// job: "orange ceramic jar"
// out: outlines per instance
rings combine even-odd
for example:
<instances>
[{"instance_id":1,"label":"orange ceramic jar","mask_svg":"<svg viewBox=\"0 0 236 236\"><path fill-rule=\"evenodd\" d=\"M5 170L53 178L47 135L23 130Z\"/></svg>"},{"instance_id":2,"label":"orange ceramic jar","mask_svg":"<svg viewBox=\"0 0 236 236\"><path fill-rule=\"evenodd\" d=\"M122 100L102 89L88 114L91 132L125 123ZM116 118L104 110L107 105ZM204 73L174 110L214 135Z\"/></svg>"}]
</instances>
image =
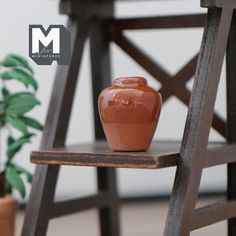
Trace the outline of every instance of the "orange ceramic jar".
<instances>
[{"instance_id":1,"label":"orange ceramic jar","mask_svg":"<svg viewBox=\"0 0 236 236\"><path fill-rule=\"evenodd\" d=\"M152 88L148 87L147 82L143 77L125 77L116 79L111 86L102 91L98 100L98 104L100 116L109 147L115 151L143 151L148 149L151 143L158 122L162 104L162 99L160 94Z\"/></svg>"}]
</instances>

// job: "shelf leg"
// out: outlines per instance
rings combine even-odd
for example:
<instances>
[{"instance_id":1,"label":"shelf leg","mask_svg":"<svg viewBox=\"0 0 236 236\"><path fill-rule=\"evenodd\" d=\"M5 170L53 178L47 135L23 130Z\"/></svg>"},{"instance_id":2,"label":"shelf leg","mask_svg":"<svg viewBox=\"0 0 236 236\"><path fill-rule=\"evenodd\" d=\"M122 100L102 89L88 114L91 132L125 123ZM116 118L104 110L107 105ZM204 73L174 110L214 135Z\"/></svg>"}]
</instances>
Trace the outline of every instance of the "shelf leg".
<instances>
[{"instance_id":1,"label":"shelf leg","mask_svg":"<svg viewBox=\"0 0 236 236\"><path fill-rule=\"evenodd\" d=\"M93 103L94 109L95 139L103 139L105 138L104 134L100 120L99 115L97 104L98 97L102 89L103 89L109 86L111 82L111 67L109 43L110 42L109 33L109 26L100 18L96 18L94 21L93 28L91 33L90 42L90 48L92 72ZM116 170L113 168L97 168L97 172L98 190L104 192L108 193L110 198L110 202L109 207L105 208L99 209L101 236L120 236L119 217L119 199L117 191Z\"/></svg>"},{"instance_id":2,"label":"shelf leg","mask_svg":"<svg viewBox=\"0 0 236 236\"><path fill-rule=\"evenodd\" d=\"M71 64L68 66L59 66L55 79L51 99L46 123L43 134L41 146L42 149L53 148L53 147L63 145L65 141L68 125L77 79L81 57L85 40L86 40L90 26L90 19L77 19L74 18L69 20L68 27L71 32L72 40L72 53ZM28 204L22 232L21 236L46 236L49 220L49 215L50 207L53 203L57 180L59 172L59 166L41 165L37 165L35 174L33 180L32 188Z\"/></svg>"},{"instance_id":3,"label":"shelf leg","mask_svg":"<svg viewBox=\"0 0 236 236\"><path fill-rule=\"evenodd\" d=\"M234 10L230 33L228 43L226 57L227 80L227 135L227 139L229 143L236 143L236 11ZM236 163L228 164L228 168L227 195L228 199L236 199ZM228 219L228 236L232 236L236 235L236 218Z\"/></svg>"},{"instance_id":4,"label":"shelf leg","mask_svg":"<svg viewBox=\"0 0 236 236\"><path fill-rule=\"evenodd\" d=\"M194 82L182 143L180 153L181 158L177 170L172 194L170 204L164 236L188 236L197 224L195 208L203 168L205 161L210 130L213 118L215 101L223 63L226 48L229 34L233 10L227 7L222 9L217 7L208 9L207 19L207 23L205 27L202 44L199 57L199 61L196 72Z\"/></svg>"}]
</instances>

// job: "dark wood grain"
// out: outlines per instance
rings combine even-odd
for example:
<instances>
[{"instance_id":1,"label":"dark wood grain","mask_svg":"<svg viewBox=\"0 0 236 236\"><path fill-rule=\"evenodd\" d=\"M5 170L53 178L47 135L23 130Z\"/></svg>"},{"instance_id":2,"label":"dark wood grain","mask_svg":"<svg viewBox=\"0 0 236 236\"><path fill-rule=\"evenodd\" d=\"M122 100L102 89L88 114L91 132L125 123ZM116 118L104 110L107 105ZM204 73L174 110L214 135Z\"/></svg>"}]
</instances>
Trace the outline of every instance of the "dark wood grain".
<instances>
[{"instance_id":1,"label":"dark wood grain","mask_svg":"<svg viewBox=\"0 0 236 236\"><path fill-rule=\"evenodd\" d=\"M207 157L205 158L204 167L205 168L207 168L212 167L218 165L222 165L224 164L236 162L236 156L235 158L236 148L236 144L224 144L224 145L210 149L210 151L208 148Z\"/></svg>"},{"instance_id":2,"label":"dark wood grain","mask_svg":"<svg viewBox=\"0 0 236 236\"><path fill-rule=\"evenodd\" d=\"M194 216L192 220L191 230L193 230L201 228L208 225L213 224L226 219L229 219L236 216L236 200L232 201L226 200L222 200L218 202L211 205L200 208L195 210L195 214L192 216Z\"/></svg>"},{"instance_id":3,"label":"dark wood grain","mask_svg":"<svg viewBox=\"0 0 236 236\"><path fill-rule=\"evenodd\" d=\"M55 218L82 211L87 210L93 208L101 208L108 207L111 203L109 194L103 193L99 193L89 196L88 196L81 198L63 201L54 203L50 206L49 213L49 218Z\"/></svg>"},{"instance_id":4,"label":"dark wood grain","mask_svg":"<svg viewBox=\"0 0 236 236\"><path fill-rule=\"evenodd\" d=\"M95 0L97 1L91 0L85 0L87 1L82 0L78 1L79 0L61 0L59 6L59 12L62 14L79 17L89 17L93 16L108 17L112 17L113 15L113 2L115 1L109 0Z\"/></svg>"},{"instance_id":5,"label":"dark wood grain","mask_svg":"<svg viewBox=\"0 0 236 236\"><path fill-rule=\"evenodd\" d=\"M236 86L236 43L236 13L234 9L234 12L231 25L231 27L226 54L226 64L227 86L227 121L228 119L227 126L227 138L228 142L232 144L232 145L236 143L236 90L235 92ZM228 165L227 172L227 196L229 200L236 200L236 163L232 163ZM236 218L233 218L228 221L228 235L231 236L236 235ZM236 151L234 156L236 159Z\"/></svg>"},{"instance_id":6,"label":"dark wood grain","mask_svg":"<svg viewBox=\"0 0 236 236\"><path fill-rule=\"evenodd\" d=\"M106 138L100 121L97 102L100 92L110 84L112 79L111 74L110 46L110 38L108 21L103 17L94 17L94 21L93 26L91 33L90 40L90 48L91 64L92 80L93 102L94 120L95 138L96 140ZM100 166L97 170L97 186L99 192L106 192L110 197L110 202L109 206L100 208L99 210L100 226L101 236L120 236L119 204L119 199L117 187L116 173L115 169L108 168L104 168ZM111 2L111 7L108 14L113 15L114 13L114 7Z\"/></svg>"},{"instance_id":7,"label":"dark wood grain","mask_svg":"<svg viewBox=\"0 0 236 236\"><path fill-rule=\"evenodd\" d=\"M111 83L112 79L111 78L111 71L110 48L109 26L107 22L99 18L95 18L91 34L90 41L90 48L91 66L93 99L93 107L94 115L93 113L94 125L94 131L96 139L104 139L105 136L100 119L98 108L98 99L99 95L103 89L108 87Z\"/></svg>"}]
</instances>

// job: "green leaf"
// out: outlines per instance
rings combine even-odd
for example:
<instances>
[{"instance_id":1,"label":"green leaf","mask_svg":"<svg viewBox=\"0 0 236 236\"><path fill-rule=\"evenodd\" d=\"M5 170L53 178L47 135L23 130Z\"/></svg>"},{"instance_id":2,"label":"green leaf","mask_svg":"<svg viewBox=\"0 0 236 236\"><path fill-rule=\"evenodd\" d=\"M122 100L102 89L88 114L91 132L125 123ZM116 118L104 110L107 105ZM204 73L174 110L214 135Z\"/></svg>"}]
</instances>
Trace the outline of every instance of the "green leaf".
<instances>
[{"instance_id":1,"label":"green leaf","mask_svg":"<svg viewBox=\"0 0 236 236\"><path fill-rule=\"evenodd\" d=\"M16 116L22 115L27 112L34 108L34 106L39 105L40 103L35 97L32 93L18 93L8 97L8 98L6 101L6 111L7 115L18 115Z\"/></svg>"},{"instance_id":2,"label":"green leaf","mask_svg":"<svg viewBox=\"0 0 236 236\"><path fill-rule=\"evenodd\" d=\"M9 147L15 140L12 136L8 136L7 143Z\"/></svg>"},{"instance_id":3,"label":"green leaf","mask_svg":"<svg viewBox=\"0 0 236 236\"><path fill-rule=\"evenodd\" d=\"M5 108L4 110L5 107L4 102L0 101L0 115L5 115L4 112Z\"/></svg>"},{"instance_id":4,"label":"green leaf","mask_svg":"<svg viewBox=\"0 0 236 236\"><path fill-rule=\"evenodd\" d=\"M5 66L6 67L14 67L19 66L27 69L32 73L33 73L33 69L32 68L29 64L26 59L19 55L13 54L8 54L1 63L1 65Z\"/></svg>"},{"instance_id":5,"label":"green leaf","mask_svg":"<svg viewBox=\"0 0 236 236\"><path fill-rule=\"evenodd\" d=\"M15 128L20 131L24 134L28 133L27 126L25 122L19 118L16 118L8 116L7 115L6 122L11 125Z\"/></svg>"},{"instance_id":6,"label":"green leaf","mask_svg":"<svg viewBox=\"0 0 236 236\"><path fill-rule=\"evenodd\" d=\"M18 165L14 164L14 166L18 174L24 174L26 177L28 182L31 183L32 183L33 175L28 171L24 168Z\"/></svg>"},{"instance_id":7,"label":"green leaf","mask_svg":"<svg viewBox=\"0 0 236 236\"><path fill-rule=\"evenodd\" d=\"M4 86L2 89L3 98L4 97L5 99L8 95L9 97L10 92L9 94L8 88L7 90Z\"/></svg>"},{"instance_id":8,"label":"green leaf","mask_svg":"<svg viewBox=\"0 0 236 236\"><path fill-rule=\"evenodd\" d=\"M35 96L31 93L29 92L18 92L13 94L12 94L7 97L4 102L5 102L6 107L7 106L11 103L9 102L13 103L19 99L23 98L29 95Z\"/></svg>"},{"instance_id":9,"label":"green leaf","mask_svg":"<svg viewBox=\"0 0 236 236\"><path fill-rule=\"evenodd\" d=\"M23 135L22 137L16 140L11 144L8 146L7 150L7 154L8 160L11 160L16 153L21 149L24 144L29 143L30 143L30 138L36 134L30 133L27 134Z\"/></svg>"},{"instance_id":10,"label":"green leaf","mask_svg":"<svg viewBox=\"0 0 236 236\"><path fill-rule=\"evenodd\" d=\"M21 194L22 198L26 197L25 196L25 188L24 183L20 177L16 170L13 166L8 166L6 170L6 178L10 186L15 189Z\"/></svg>"},{"instance_id":11,"label":"green leaf","mask_svg":"<svg viewBox=\"0 0 236 236\"><path fill-rule=\"evenodd\" d=\"M38 85L36 81L31 75L24 71L18 68L14 68L14 69L6 71L1 74L2 79L5 80L10 80L15 79L21 82L27 87L30 85L36 90L38 89Z\"/></svg>"},{"instance_id":12,"label":"green leaf","mask_svg":"<svg viewBox=\"0 0 236 236\"><path fill-rule=\"evenodd\" d=\"M27 125L31 127L39 130L43 130L43 126L36 120L32 118L28 117L27 117L23 116L25 117L20 117L25 123Z\"/></svg>"}]
</instances>

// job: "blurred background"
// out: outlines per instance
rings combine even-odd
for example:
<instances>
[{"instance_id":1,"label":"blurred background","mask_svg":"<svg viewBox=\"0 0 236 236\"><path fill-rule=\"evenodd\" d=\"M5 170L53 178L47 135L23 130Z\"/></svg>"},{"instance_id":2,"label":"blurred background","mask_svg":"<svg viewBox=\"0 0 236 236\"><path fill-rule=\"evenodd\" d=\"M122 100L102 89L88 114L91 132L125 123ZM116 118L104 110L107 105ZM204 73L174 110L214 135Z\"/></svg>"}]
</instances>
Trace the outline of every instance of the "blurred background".
<instances>
[{"instance_id":1,"label":"blurred background","mask_svg":"<svg viewBox=\"0 0 236 236\"><path fill-rule=\"evenodd\" d=\"M15 52L28 58L28 30L29 24L41 24L46 28L51 24L61 24L66 25L66 17L58 14L58 1L54 0L9 0L0 2L0 26L2 30L0 36L0 59L10 52ZM127 36L167 69L173 75L199 51L203 29L191 29L175 30L151 30L126 32ZM91 79L88 46L87 42L84 53L82 66L80 71L79 78L67 140L67 144L88 142L94 140L93 129L93 116L91 94ZM165 196L169 194L173 185L175 167L161 170L118 170L119 191L121 196L125 198L140 197ZM206 12L200 8L199 1L192 0L182 1L153 1L151 5L147 0L141 1L124 3L116 2L116 13L117 17L130 16L149 16L169 14ZM63 167L60 176L56 196L59 200L74 196L82 196L96 191L95 169L83 167ZM168 101L163 108L158 128L155 135L155 139L181 139L183 132L187 113L187 109L183 104L172 97ZM32 115L44 123L47 111L53 83L56 67L56 62L49 66L39 66L29 59L35 71L35 75L40 85L38 96L43 104L33 111ZM152 87L159 89L160 85L131 59L116 46L112 44L112 56L113 78L121 76L138 75L146 77ZM226 169L223 165L208 169L204 174L200 189L201 193L210 193L223 192L226 185ZM33 143L24 148L17 157L17 161L32 171L34 167L29 160L30 151L38 149L41 136L37 136ZM217 98L216 109L223 118L226 112L225 100L225 74L223 69L221 83ZM210 139L222 141L221 137L212 129ZM191 88L192 80L186 85ZM18 86L12 83L13 90ZM0 152L5 152L4 145Z\"/></svg>"}]
</instances>

